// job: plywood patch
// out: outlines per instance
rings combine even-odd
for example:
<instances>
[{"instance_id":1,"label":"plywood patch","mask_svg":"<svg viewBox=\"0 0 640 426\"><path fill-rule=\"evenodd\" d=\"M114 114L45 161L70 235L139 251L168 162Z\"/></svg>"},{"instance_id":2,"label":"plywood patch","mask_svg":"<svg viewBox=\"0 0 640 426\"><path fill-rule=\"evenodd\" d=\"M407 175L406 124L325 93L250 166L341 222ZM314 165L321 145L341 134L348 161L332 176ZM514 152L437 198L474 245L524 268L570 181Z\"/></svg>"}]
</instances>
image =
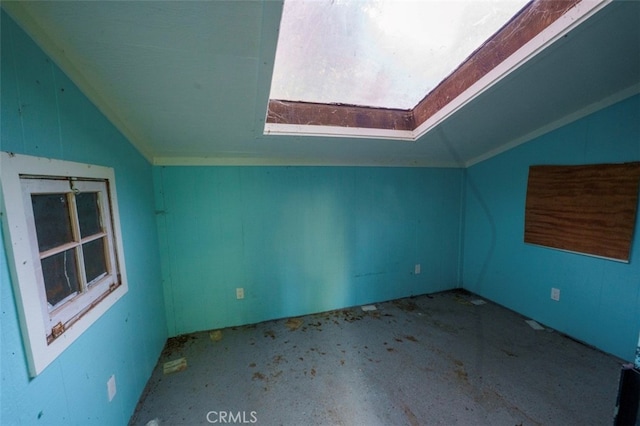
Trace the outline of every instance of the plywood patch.
<instances>
[{"instance_id":1,"label":"plywood patch","mask_svg":"<svg viewBox=\"0 0 640 426\"><path fill-rule=\"evenodd\" d=\"M618 164L606 164L571 166L530 166L525 211L525 226L524 241L528 243L628 262L630 257L638 202L638 192L640 180L640 162Z\"/></svg>"}]
</instances>

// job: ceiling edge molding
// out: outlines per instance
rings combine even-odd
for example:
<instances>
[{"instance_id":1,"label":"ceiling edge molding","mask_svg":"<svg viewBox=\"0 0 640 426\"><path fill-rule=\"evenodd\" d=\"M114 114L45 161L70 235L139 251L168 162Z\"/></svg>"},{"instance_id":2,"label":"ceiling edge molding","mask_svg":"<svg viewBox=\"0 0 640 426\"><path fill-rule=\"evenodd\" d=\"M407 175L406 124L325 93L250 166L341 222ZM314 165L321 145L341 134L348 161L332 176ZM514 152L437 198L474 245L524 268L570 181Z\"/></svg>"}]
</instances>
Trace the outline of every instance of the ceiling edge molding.
<instances>
[{"instance_id":1,"label":"ceiling edge molding","mask_svg":"<svg viewBox=\"0 0 640 426\"><path fill-rule=\"evenodd\" d=\"M465 169L484 161L548 133L601 110L640 93L640 83L633 85L614 94L591 104L581 109L563 117L536 130L503 145L498 148L470 160L465 163Z\"/></svg>"},{"instance_id":2,"label":"ceiling edge molding","mask_svg":"<svg viewBox=\"0 0 640 426\"><path fill-rule=\"evenodd\" d=\"M426 160L400 160L385 162L376 162L364 161L360 163L332 161L328 160L272 158L240 157L154 157L153 166L266 166L295 166L350 167L391 167L414 168L461 168L460 165L453 162L434 162Z\"/></svg>"},{"instance_id":3,"label":"ceiling edge molding","mask_svg":"<svg viewBox=\"0 0 640 426\"><path fill-rule=\"evenodd\" d=\"M377 139L394 140L408 142L415 142L414 132L411 130L402 130L356 127L329 126L319 125L297 124L271 123L264 124L264 136L284 135L293 136L339 137L345 137L361 139Z\"/></svg>"},{"instance_id":4,"label":"ceiling edge molding","mask_svg":"<svg viewBox=\"0 0 640 426\"><path fill-rule=\"evenodd\" d=\"M41 25L27 10L23 2L17 1L1 2L1 7L34 41L66 75L101 113L106 117L140 153L148 162L152 164L153 155L150 147L141 136L127 126L117 113L103 97L74 65L74 54L72 50L58 44L44 30Z\"/></svg>"}]
</instances>

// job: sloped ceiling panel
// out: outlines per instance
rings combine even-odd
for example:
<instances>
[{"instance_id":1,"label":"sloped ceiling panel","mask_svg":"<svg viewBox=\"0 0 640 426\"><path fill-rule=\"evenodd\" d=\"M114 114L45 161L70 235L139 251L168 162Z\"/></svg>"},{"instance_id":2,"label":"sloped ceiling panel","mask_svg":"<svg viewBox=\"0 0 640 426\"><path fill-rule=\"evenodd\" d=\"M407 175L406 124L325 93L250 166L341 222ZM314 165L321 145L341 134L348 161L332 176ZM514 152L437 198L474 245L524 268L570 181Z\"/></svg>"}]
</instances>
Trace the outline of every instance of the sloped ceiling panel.
<instances>
[{"instance_id":1,"label":"sloped ceiling panel","mask_svg":"<svg viewBox=\"0 0 640 426\"><path fill-rule=\"evenodd\" d=\"M614 1L542 53L456 112L441 124L415 142L374 139L263 135L282 2L265 1L131 2L3 2L2 6L28 32L120 130L155 164L309 164L415 166L466 166L529 139L535 135L638 92L640 87L640 2Z\"/></svg>"}]
</instances>

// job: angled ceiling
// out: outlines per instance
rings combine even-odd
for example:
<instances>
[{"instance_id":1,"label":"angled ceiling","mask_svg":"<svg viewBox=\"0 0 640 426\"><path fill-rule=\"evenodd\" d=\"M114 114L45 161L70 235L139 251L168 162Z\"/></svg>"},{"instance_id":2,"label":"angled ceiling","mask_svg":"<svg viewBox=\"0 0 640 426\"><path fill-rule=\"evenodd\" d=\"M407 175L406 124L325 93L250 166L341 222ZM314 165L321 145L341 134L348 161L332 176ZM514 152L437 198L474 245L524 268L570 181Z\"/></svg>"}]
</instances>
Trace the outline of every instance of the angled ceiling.
<instances>
[{"instance_id":1,"label":"angled ceiling","mask_svg":"<svg viewBox=\"0 0 640 426\"><path fill-rule=\"evenodd\" d=\"M640 91L640 1L582 1L596 5L597 12L541 50L490 87L467 100L413 142L384 139L377 136L367 138L263 134L282 3L276 0L256 1L180 1L2 2L2 7L21 25L132 143L154 164L243 164L433 166L467 166Z\"/></svg>"}]
</instances>

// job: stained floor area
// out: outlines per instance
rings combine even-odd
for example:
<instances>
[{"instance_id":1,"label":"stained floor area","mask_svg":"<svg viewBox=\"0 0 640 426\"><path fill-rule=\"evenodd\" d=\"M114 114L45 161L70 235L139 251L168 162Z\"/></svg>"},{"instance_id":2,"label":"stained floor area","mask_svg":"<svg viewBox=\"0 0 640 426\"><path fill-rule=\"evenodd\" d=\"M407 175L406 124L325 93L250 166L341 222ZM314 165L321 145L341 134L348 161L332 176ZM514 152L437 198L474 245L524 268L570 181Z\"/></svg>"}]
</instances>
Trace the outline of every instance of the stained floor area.
<instances>
[{"instance_id":1,"label":"stained floor area","mask_svg":"<svg viewBox=\"0 0 640 426\"><path fill-rule=\"evenodd\" d=\"M131 425L145 425L155 419L159 425L186 425L233 423L280 425L597 425L612 424L621 360L588 347L549 329L535 330L520 315L489 302L477 305L479 297L462 291L451 291L376 304L376 311L364 311L358 307L240 327L191 334L169 339L131 421ZM186 359L186 368L172 373L163 371L182 368L181 358Z\"/></svg>"}]
</instances>

